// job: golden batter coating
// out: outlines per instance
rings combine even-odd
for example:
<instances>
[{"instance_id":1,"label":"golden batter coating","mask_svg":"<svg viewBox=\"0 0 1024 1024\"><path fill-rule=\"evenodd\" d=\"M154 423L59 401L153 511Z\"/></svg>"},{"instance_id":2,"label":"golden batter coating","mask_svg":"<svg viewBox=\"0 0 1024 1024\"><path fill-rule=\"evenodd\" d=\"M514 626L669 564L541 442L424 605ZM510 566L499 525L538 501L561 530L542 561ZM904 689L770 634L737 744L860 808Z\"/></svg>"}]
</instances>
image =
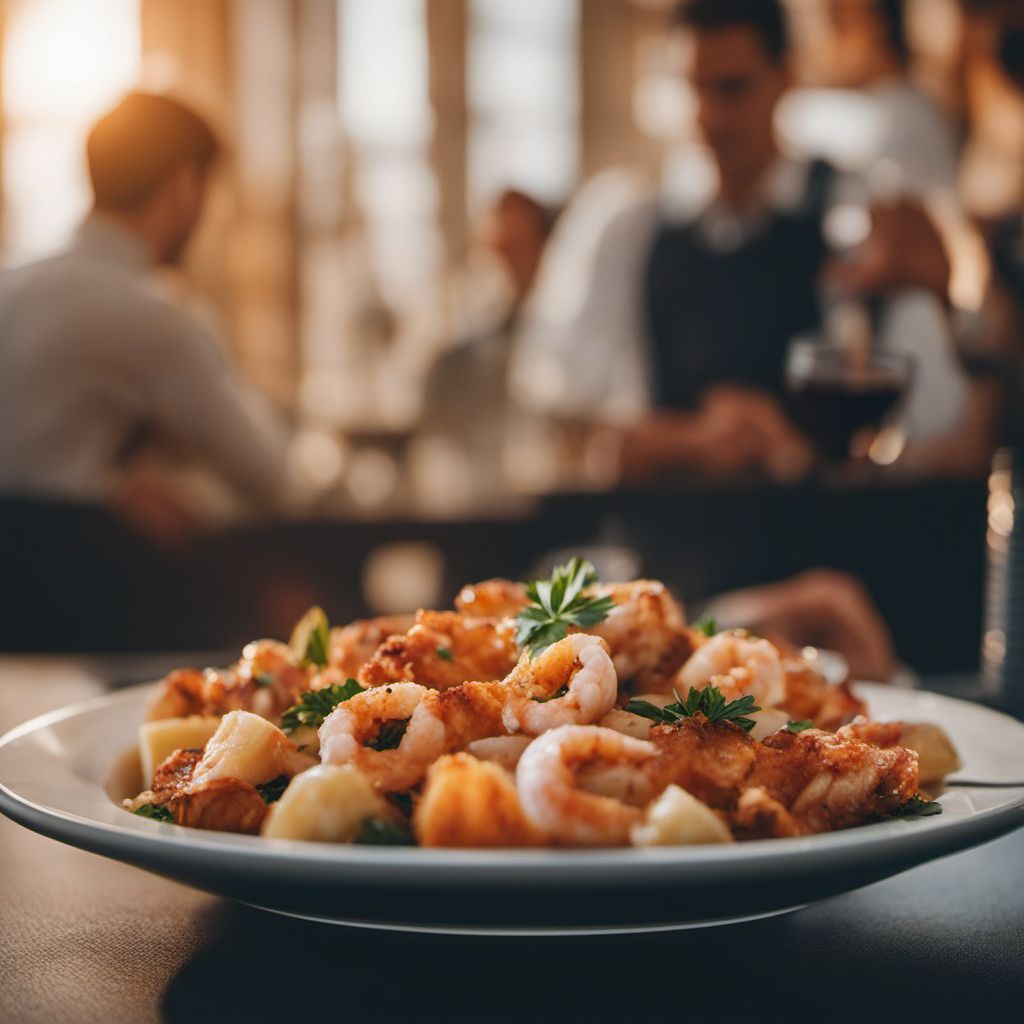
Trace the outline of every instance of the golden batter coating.
<instances>
[{"instance_id":1,"label":"golden batter coating","mask_svg":"<svg viewBox=\"0 0 1024 1024\"><path fill-rule=\"evenodd\" d=\"M422 796L417 805L413 820L416 836L421 846L476 848L544 846L545 838L524 816L512 776L496 764L479 760L466 753L456 753L439 758L430 769Z\"/></svg>"}]
</instances>

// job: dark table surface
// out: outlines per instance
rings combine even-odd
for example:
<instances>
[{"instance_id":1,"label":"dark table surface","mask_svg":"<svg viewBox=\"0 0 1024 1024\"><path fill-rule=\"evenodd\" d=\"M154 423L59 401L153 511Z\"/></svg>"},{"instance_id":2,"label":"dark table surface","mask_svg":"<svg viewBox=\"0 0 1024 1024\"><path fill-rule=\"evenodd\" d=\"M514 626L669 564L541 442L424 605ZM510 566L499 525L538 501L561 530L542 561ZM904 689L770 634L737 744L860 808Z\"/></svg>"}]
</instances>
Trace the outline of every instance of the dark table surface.
<instances>
[{"instance_id":1,"label":"dark table surface","mask_svg":"<svg viewBox=\"0 0 1024 1024\"><path fill-rule=\"evenodd\" d=\"M10 1024L76 1022L221 1021L492 1019L524 1020L771 1019L796 1012L802 1018L891 1020L905 1013L944 1022L966 1012L986 1021L999 1010L1019 1020L1024 1006L1024 831L787 916L715 929L632 937L491 939L375 933L295 921L237 905L43 838L0 817L0 1021ZM95 670L71 660L0 657L0 731L47 710L103 691ZM937 680L948 692L964 691L962 681Z\"/></svg>"}]
</instances>

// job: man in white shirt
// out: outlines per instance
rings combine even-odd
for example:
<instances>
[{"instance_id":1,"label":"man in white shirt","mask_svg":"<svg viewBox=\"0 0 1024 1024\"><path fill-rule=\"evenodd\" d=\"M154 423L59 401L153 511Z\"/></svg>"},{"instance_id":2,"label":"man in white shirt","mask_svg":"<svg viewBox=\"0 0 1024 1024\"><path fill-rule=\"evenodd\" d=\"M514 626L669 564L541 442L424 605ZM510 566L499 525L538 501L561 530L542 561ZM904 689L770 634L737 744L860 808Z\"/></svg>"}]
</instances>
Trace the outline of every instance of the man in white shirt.
<instances>
[{"instance_id":1,"label":"man in white shirt","mask_svg":"<svg viewBox=\"0 0 1024 1024\"><path fill-rule=\"evenodd\" d=\"M111 504L124 484L126 451L140 430L153 430L204 459L247 498L263 508L280 508L284 493L286 437L279 423L244 387L214 339L194 316L163 298L149 277L156 265L178 263L201 216L208 174L219 148L211 129L192 110L165 96L131 93L93 127L86 146L95 205L66 251L0 275L0 495L101 505Z\"/></svg>"},{"instance_id":2,"label":"man in white shirt","mask_svg":"<svg viewBox=\"0 0 1024 1024\"><path fill-rule=\"evenodd\" d=\"M561 360L563 388L545 387L551 408L563 416L617 419L628 423L624 461L627 471L676 465L716 471L758 467L784 475L802 470L810 461L809 448L785 413L784 363L792 338L822 332L827 313L818 281L832 257L826 223L844 193L844 180L825 163L797 159L780 152L774 129L774 111L791 81L786 21L778 0L688 0L677 8L701 133L712 157L711 174L687 173L681 195L662 195L622 214L608 229L599 251L588 297L575 323L566 332L539 331L547 368ZM955 428L967 390L952 350L944 310L932 295L908 292L874 304L874 333L879 346L913 354L917 368L907 412L911 437L935 436ZM524 364L538 355L526 334L514 372L521 380Z\"/></svg>"}]
</instances>

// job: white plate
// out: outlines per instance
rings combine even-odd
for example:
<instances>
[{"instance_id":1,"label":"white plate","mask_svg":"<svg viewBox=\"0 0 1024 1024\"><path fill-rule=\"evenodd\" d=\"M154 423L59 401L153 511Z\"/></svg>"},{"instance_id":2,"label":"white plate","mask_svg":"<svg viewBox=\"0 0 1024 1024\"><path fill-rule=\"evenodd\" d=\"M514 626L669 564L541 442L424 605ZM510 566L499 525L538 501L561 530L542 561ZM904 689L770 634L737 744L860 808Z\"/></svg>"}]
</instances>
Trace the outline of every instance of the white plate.
<instances>
[{"instance_id":1,"label":"white plate","mask_svg":"<svg viewBox=\"0 0 1024 1024\"><path fill-rule=\"evenodd\" d=\"M190 830L129 815L115 803L137 787L137 760L129 749L149 686L126 690L35 719L0 739L0 811L31 829L75 846L129 863L210 892L282 913L366 927L496 934L645 931L695 927L776 914L885 878L924 862L985 842L1024 824L1024 786L999 789L947 786L943 815L911 820L895 820L830 834L720 846L594 851L473 851L324 845ZM876 718L933 721L947 728L965 762L960 778L993 782L1024 782L1024 725L983 707L941 696L864 684L858 688Z\"/></svg>"}]
</instances>

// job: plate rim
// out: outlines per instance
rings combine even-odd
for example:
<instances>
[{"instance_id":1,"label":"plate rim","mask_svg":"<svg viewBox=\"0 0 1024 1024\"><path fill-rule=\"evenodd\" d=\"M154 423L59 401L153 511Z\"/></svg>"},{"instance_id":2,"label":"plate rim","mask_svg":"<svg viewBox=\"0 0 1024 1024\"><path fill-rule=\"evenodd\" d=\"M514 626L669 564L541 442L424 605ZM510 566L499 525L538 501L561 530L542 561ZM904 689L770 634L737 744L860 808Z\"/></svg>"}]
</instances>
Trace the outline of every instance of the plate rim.
<instances>
[{"instance_id":1,"label":"plate rim","mask_svg":"<svg viewBox=\"0 0 1024 1024\"><path fill-rule=\"evenodd\" d=\"M464 884L487 884L495 881L563 884L583 869L588 885L603 879L629 884L654 884L696 868L708 882L731 877L754 866L770 874L786 874L791 864L812 856L823 868L852 858L861 864L903 853L911 859L933 849L935 858L992 839L1024 824L1024 787L1011 802L977 810L965 817L920 829L921 821L890 821L805 837L760 840L717 846L602 849L472 850L448 848L415 849L319 843L190 830L181 835L179 827L129 816L123 824L102 821L30 799L0 779L0 811L31 830L77 847L124 860L127 853L159 861L175 856L194 861L210 857L235 859L236 867L248 874L309 869L319 876L331 868L344 871L347 881L381 881L397 872L415 872L417 885L448 884L455 877ZM92 697L36 716L0 736L0 754L27 736L95 710L138 701L157 684L145 683ZM989 716L1024 730L1024 723L986 706L924 690L913 692L919 697L972 708L972 713ZM880 684L860 684L869 693L888 689ZM116 808L98 781L99 794ZM645 868L631 877L628 868Z\"/></svg>"}]
</instances>

